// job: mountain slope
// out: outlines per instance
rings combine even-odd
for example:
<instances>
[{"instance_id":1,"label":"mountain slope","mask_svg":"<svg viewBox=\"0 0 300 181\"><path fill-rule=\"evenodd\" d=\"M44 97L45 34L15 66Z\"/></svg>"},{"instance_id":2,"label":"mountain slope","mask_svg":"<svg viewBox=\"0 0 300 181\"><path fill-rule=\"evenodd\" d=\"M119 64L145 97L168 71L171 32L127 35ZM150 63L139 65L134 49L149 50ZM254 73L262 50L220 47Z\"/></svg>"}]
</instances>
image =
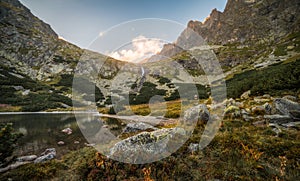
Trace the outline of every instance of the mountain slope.
<instances>
[{"instance_id":1,"label":"mountain slope","mask_svg":"<svg viewBox=\"0 0 300 181\"><path fill-rule=\"evenodd\" d=\"M0 34L1 38L0 43L0 65L1 85L1 101L2 107L18 106L16 110L31 111L45 110L51 108L56 108L60 107L65 108L72 105L71 97L72 81L74 72L79 61L83 61L93 59L103 65L102 70L109 70L110 74L114 74L123 63L106 56L86 50L81 49L78 47L59 38L57 34L52 30L50 26L37 18L24 6L17 0L2 0L0 3ZM77 72L90 70L92 65L87 63L83 69ZM107 71L102 71L100 77L107 77ZM99 97L102 93L97 87Z\"/></svg>"},{"instance_id":2,"label":"mountain slope","mask_svg":"<svg viewBox=\"0 0 300 181\"><path fill-rule=\"evenodd\" d=\"M209 17L203 22L195 21L191 21L187 24L187 28L182 32L175 43L171 44L165 45L162 50L158 55L168 57L172 57L176 55L179 59L186 57L177 55L186 54L179 48L184 48L184 43L188 41L192 41L193 35L189 31L199 34L207 43L216 54L225 72L231 70L229 74L246 69L254 69L258 67L265 67L279 61L283 61L289 58L297 56L300 52L300 37L299 33L300 29L300 2L296 0L272 0L268 1L260 0L228 0L224 12L213 9Z\"/></svg>"}]
</instances>

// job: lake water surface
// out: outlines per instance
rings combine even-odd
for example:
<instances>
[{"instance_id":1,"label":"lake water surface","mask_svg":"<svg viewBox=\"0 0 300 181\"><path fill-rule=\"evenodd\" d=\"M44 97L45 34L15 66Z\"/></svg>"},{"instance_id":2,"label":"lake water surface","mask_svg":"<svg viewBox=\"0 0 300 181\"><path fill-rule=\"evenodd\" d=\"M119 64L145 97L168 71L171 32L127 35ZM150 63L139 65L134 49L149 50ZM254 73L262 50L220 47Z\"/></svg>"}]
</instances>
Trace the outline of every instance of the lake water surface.
<instances>
[{"instance_id":1,"label":"lake water surface","mask_svg":"<svg viewBox=\"0 0 300 181\"><path fill-rule=\"evenodd\" d=\"M76 114L76 118L73 113L27 113L23 114L0 114L0 122L13 123L14 130L20 132L25 135L18 140L17 148L14 153L16 156L20 156L34 154L38 155L48 148L56 148L58 158L67 153L73 150L76 150L86 146L88 143L78 126L76 119L81 119L80 123L85 122L87 127L90 126L99 129L103 124L99 121L99 117L93 113L88 113ZM113 131L116 136L121 132L124 125L120 126L122 121L112 118L103 118L107 124L113 126ZM72 134L68 135L60 131L68 127L72 129ZM66 144L62 145L58 145L58 141L62 141Z\"/></svg>"}]
</instances>

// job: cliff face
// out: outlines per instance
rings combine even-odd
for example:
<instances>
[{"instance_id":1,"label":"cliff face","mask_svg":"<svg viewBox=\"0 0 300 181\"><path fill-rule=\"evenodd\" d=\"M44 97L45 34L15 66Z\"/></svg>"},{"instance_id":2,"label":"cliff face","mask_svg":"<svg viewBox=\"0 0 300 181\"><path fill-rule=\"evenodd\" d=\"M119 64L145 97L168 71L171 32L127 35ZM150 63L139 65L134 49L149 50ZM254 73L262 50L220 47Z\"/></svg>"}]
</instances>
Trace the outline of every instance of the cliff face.
<instances>
[{"instance_id":1,"label":"cliff face","mask_svg":"<svg viewBox=\"0 0 300 181\"><path fill-rule=\"evenodd\" d=\"M0 3L0 31L1 37L0 44L1 48L0 53L1 58L0 59L2 66L13 67L19 71L35 79L41 80L45 79L53 74L59 73L65 70L71 71L74 66L74 62L79 59L82 52L82 50L76 46L59 39L57 34L52 30L50 26L31 14L30 10L25 7L18 0L2 0ZM59 61L61 60L68 60L66 61Z\"/></svg>"},{"instance_id":2,"label":"cliff face","mask_svg":"<svg viewBox=\"0 0 300 181\"><path fill-rule=\"evenodd\" d=\"M246 43L250 43L254 41L275 41L291 32L298 31L300 26L300 1L296 0L267 0L269 1L261 0L228 0L224 12L220 12L214 9L204 23L197 21L190 21L187 26L200 34L208 43L215 44L223 44L235 42Z\"/></svg>"}]
</instances>

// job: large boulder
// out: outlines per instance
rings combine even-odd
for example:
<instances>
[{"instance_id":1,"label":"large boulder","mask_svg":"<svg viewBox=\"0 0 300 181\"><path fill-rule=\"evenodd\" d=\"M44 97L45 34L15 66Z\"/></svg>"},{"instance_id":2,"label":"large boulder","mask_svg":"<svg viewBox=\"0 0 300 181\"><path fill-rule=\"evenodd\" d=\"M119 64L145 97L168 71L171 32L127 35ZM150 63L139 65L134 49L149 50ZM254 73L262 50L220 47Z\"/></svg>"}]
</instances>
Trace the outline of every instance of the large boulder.
<instances>
[{"instance_id":1,"label":"large boulder","mask_svg":"<svg viewBox=\"0 0 300 181\"><path fill-rule=\"evenodd\" d=\"M188 134L183 128L170 128L168 129L161 129L151 132L143 132L136 135L123 140L115 144L110 150L110 158L129 163L137 163L135 164L152 162L153 160L157 160L171 154L173 152L177 150L185 141L184 137Z\"/></svg>"},{"instance_id":2,"label":"large boulder","mask_svg":"<svg viewBox=\"0 0 300 181\"><path fill-rule=\"evenodd\" d=\"M300 104L287 99L283 99L279 98L274 100L274 104L275 112L280 114L283 115L287 115L291 117L292 118L300 119L299 114L296 113L300 111Z\"/></svg>"},{"instance_id":3,"label":"large boulder","mask_svg":"<svg viewBox=\"0 0 300 181\"><path fill-rule=\"evenodd\" d=\"M135 123L131 123L127 124L123 131L123 133L131 133L140 131L144 131L151 130L149 131L157 130L157 128L156 128L151 125L145 123L139 122L133 122Z\"/></svg>"}]
</instances>

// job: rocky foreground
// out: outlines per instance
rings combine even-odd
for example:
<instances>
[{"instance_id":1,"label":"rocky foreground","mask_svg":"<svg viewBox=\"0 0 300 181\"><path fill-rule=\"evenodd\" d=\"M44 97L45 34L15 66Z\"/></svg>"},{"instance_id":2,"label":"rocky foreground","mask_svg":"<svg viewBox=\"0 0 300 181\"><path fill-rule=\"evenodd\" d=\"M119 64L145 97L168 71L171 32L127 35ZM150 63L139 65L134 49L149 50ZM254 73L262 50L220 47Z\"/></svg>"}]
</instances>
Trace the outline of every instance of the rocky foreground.
<instances>
[{"instance_id":1,"label":"rocky foreground","mask_svg":"<svg viewBox=\"0 0 300 181\"><path fill-rule=\"evenodd\" d=\"M156 178L155 174L161 174L168 178L178 177L188 179L203 176L210 178L233 178L233 175L224 175L229 168L236 174L237 178L296 178L300 172L296 166L299 162L300 144L299 140L300 118L300 106L298 97L292 96L274 97L267 95L252 97L250 91L246 91L239 99L229 99L224 102L224 117L220 123L218 132L206 148L202 148L199 143L205 127L213 116L208 112L212 109L211 100L206 100L205 103L189 109L185 113L183 119L192 120L199 114L199 118L195 125L195 129L191 131L187 128L178 126L167 128L153 126L143 122L132 122L127 124L120 136L122 140L110 148L110 153L106 156L99 153L94 156L96 150L86 148L66 155L60 160L56 160L51 151L38 157L27 156L17 159L15 164L1 170L1 172L6 171L0 178L14 178L29 168L34 169L36 174L43 171L37 169L42 166L52 170L54 174L34 175L35 178L43 178L47 177L60 178L62 173L68 174L71 168L76 167L77 173L74 178L86 178L86 174L92 178L104 177L109 178L127 178L131 177L138 178L145 176L144 169L153 169L149 176ZM121 160L125 162L142 163L152 162L153 159L158 161L150 164L143 164L139 166L120 162L113 160ZM114 169L124 170L128 175L119 175ZM87 164L88 170L81 168L80 164ZM158 168L165 169L165 173L171 173L168 176L161 172ZM194 175L177 175L185 171ZM255 176L246 174L246 170L253 172ZM51 164L60 165L57 169L52 168ZM205 171L197 173L193 172L200 168ZM88 159L83 163L78 163L83 159ZM137 172L129 172L128 169L133 169ZM200 167L204 163L207 167ZM138 169L141 175L137 175ZM184 141L175 142L181 139ZM226 165L230 168L224 167Z\"/></svg>"}]
</instances>

